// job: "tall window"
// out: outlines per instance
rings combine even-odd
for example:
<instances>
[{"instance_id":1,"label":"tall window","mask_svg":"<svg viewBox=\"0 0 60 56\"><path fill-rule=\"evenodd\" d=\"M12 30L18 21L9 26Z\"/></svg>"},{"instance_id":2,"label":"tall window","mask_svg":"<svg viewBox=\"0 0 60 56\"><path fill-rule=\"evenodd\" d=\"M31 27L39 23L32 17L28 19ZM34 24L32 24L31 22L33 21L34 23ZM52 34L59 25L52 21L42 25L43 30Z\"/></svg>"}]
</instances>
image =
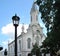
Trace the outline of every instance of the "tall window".
<instances>
[{"instance_id":1,"label":"tall window","mask_svg":"<svg viewBox=\"0 0 60 56\"><path fill-rule=\"evenodd\" d=\"M21 52L21 40L19 40L19 49Z\"/></svg>"},{"instance_id":2,"label":"tall window","mask_svg":"<svg viewBox=\"0 0 60 56\"><path fill-rule=\"evenodd\" d=\"M10 47L8 47L8 50L10 54Z\"/></svg>"},{"instance_id":3,"label":"tall window","mask_svg":"<svg viewBox=\"0 0 60 56\"><path fill-rule=\"evenodd\" d=\"M11 53L12 51L12 45L11 47Z\"/></svg>"},{"instance_id":4,"label":"tall window","mask_svg":"<svg viewBox=\"0 0 60 56\"><path fill-rule=\"evenodd\" d=\"M29 50L31 47L31 39L29 37L27 40L27 46Z\"/></svg>"}]
</instances>

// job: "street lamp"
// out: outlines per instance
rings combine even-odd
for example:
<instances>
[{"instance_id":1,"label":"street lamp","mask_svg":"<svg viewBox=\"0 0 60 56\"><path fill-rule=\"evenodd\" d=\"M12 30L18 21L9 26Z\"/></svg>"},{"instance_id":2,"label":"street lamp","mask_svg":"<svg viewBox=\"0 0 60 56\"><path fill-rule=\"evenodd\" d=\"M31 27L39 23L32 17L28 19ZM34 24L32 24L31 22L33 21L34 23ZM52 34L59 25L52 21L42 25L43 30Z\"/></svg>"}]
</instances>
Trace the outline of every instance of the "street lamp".
<instances>
[{"instance_id":1,"label":"street lamp","mask_svg":"<svg viewBox=\"0 0 60 56\"><path fill-rule=\"evenodd\" d=\"M20 18L15 14L16 15L12 17L13 23L13 24L15 27L15 56L17 56L17 27L19 24L19 22Z\"/></svg>"},{"instance_id":2,"label":"street lamp","mask_svg":"<svg viewBox=\"0 0 60 56\"><path fill-rule=\"evenodd\" d=\"M0 52L3 48L2 45L1 47L0 45Z\"/></svg>"},{"instance_id":3,"label":"street lamp","mask_svg":"<svg viewBox=\"0 0 60 56\"><path fill-rule=\"evenodd\" d=\"M4 54L6 56L7 56L7 49L5 49Z\"/></svg>"}]
</instances>

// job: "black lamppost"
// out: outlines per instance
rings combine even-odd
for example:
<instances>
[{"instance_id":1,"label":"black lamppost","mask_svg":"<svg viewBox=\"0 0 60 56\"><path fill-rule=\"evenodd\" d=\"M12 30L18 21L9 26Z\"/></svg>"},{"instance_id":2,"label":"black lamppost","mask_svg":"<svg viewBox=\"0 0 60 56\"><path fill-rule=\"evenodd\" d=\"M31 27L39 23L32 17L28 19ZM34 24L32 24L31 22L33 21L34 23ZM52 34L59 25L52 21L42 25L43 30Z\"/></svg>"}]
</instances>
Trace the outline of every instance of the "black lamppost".
<instances>
[{"instance_id":1,"label":"black lamppost","mask_svg":"<svg viewBox=\"0 0 60 56\"><path fill-rule=\"evenodd\" d=\"M17 56L17 27L19 24L19 22L20 18L15 14L16 15L12 17L13 23L13 24L15 27L15 56Z\"/></svg>"},{"instance_id":2,"label":"black lamppost","mask_svg":"<svg viewBox=\"0 0 60 56\"><path fill-rule=\"evenodd\" d=\"M3 48L2 45L1 47L0 45L0 52Z\"/></svg>"},{"instance_id":3,"label":"black lamppost","mask_svg":"<svg viewBox=\"0 0 60 56\"><path fill-rule=\"evenodd\" d=\"M4 54L6 56L7 56L7 49L5 49Z\"/></svg>"}]
</instances>

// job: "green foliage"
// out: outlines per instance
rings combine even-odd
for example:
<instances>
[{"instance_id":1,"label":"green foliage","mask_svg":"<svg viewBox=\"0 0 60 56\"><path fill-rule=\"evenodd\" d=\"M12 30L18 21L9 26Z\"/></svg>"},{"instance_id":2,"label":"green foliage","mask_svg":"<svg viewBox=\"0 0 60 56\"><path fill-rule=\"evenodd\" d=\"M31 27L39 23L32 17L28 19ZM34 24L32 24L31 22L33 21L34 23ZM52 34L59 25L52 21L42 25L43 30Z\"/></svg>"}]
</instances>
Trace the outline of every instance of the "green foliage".
<instances>
[{"instance_id":1,"label":"green foliage","mask_svg":"<svg viewBox=\"0 0 60 56\"><path fill-rule=\"evenodd\" d=\"M60 0L37 0L36 3L37 3L39 7L39 11L41 12L41 18L43 22L44 22L47 29L47 37L44 41L42 46L46 48L49 47L50 48L49 52L50 50L50 53L54 54L56 52L60 49Z\"/></svg>"},{"instance_id":2,"label":"green foliage","mask_svg":"<svg viewBox=\"0 0 60 56\"><path fill-rule=\"evenodd\" d=\"M40 54L40 49L37 44L36 42L34 46L33 44L33 49L31 50L31 54L34 55L39 56Z\"/></svg>"},{"instance_id":3,"label":"green foliage","mask_svg":"<svg viewBox=\"0 0 60 56\"><path fill-rule=\"evenodd\" d=\"M36 49L38 49L38 46L35 42L35 45L33 45L33 49L31 50L32 56L34 54L35 56L36 52Z\"/></svg>"},{"instance_id":4,"label":"green foliage","mask_svg":"<svg viewBox=\"0 0 60 56\"><path fill-rule=\"evenodd\" d=\"M38 0L36 1L39 6L39 10L41 13L41 18L43 22L44 22L46 27L47 27L47 32L49 32L49 30L51 27L51 26L53 19L54 15L53 17L54 12L52 11L54 11L53 6L50 5L53 5L53 0Z\"/></svg>"}]
</instances>

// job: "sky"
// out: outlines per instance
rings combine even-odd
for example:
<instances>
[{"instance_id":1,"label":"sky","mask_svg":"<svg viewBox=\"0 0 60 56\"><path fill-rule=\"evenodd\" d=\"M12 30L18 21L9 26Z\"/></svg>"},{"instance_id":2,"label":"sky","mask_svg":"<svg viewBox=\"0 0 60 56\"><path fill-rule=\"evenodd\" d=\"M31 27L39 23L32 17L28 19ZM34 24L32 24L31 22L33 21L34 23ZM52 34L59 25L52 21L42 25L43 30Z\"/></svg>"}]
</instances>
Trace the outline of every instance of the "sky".
<instances>
[{"instance_id":1,"label":"sky","mask_svg":"<svg viewBox=\"0 0 60 56\"><path fill-rule=\"evenodd\" d=\"M19 36L21 32L21 28L24 22L25 30L23 31L27 32L26 29L27 29L29 24L30 24L30 12L32 5L34 1L35 0L1 0L0 3L0 46L4 47L2 48L4 49L8 47L8 43L12 41L14 38L13 39L14 35L14 27L12 23L12 15L13 17L16 13L18 17L19 16L20 17L20 21L18 22L20 22L17 32L18 30L18 34ZM43 27L43 31L46 35L46 29L43 24L39 16L39 21L40 25Z\"/></svg>"}]
</instances>

